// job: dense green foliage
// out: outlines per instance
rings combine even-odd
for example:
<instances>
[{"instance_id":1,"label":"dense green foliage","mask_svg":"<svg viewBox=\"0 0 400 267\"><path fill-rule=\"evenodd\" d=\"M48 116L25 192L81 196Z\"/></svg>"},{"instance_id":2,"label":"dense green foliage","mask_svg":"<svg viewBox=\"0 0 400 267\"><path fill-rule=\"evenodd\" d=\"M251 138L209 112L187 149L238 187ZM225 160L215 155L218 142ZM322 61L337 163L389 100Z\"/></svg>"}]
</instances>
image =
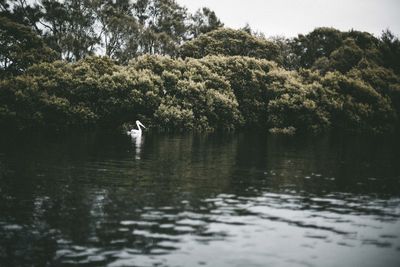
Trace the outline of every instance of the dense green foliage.
<instances>
[{"instance_id":1,"label":"dense green foliage","mask_svg":"<svg viewBox=\"0 0 400 267\"><path fill-rule=\"evenodd\" d=\"M36 35L32 30L32 29L24 25L16 23L6 17L0 17L0 78L12 74L19 74L28 67L33 64L45 61L53 61L56 57L55 53L44 44L43 40Z\"/></svg>"},{"instance_id":2,"label":"dense green foliage","mask_svg":"<svg viewBox=\"0 0 400 267\"><path fill-rule=\"evenodd\" d=\"M24 0L0 0L0 17L6 17L15 24L23 25L31 30L34 35L41 38L46 45L54 50L58 58L71 62L96 54L106 55L119 62L125 64L131 59L143 54L159 54L176 56L180 46L184 41L189 40L201 34L220 28L223 24L212 10L205 8L200 9L194 14L190 14L185 7L180 6L175 0L67 0L60 1L48 0L28 1ZM5 35L1 35L0 40L7 39ZM4 52L0 51L0 58Z\"/></svg>"},{"instance_id":3,"label":"dense green foliage","mask_svg":"<svg viewBox=\"0 0 400 267\"><path fill-rule=\"evenodd\" d=\"M73 127L86 127L92 125L99 125L115 127L140 117L144 121L165 129L198 129L202 130L225 129L232 129L241 123L241 118L235 96L231 90L228 82L222 77L215 74L197 60L174 60L168 57L154 56L145 56L133 61L131 65L124 67L117 66L107 58L90 58L71 64L58 61L53 63L43 63L30 68L25 74L12 79L2 81L0 85L0 121L5 125L13 124L19 128L41 126L47 126L56 128Z\"/></svg>"},{"instance_id":4,"label":"dense green foliage","mask_svg":"<svg viewBox=\"0 0 400 267\"><path fill-rule=\"evenodd\" d=\"M278 49L276 45L271 42L261 38L258 38L250 34L245 31L221 28L202 35L182 45L180 51L180 55L183 57L201 58L207 55L221 55L238 56L236 55L274 60L278 54Z\"/></svg>"},{"instance_id":5,"label":"dense green foliage","mask_svg":"<svg viewBox=\"0 0 400 267\"><path fill-rule=\"evenodd\" d=\"M391 69L397 73L400 69L400 41L389 31L383 32L380 40L369 33L352 30L347 32L342 32L332 28L318 28L306 35L300 35L294 39L277 40L279 47L289 47L289 49L280 49L281 54L280 57L284 66L291 69L308 68L312 68L324 72L337 70L344 73L356 67L362 61L368 61L387 68Z\"/></svg>"},{"instance_id":6,"label":"dense green foliage","mask_svg":"<svg viewBox=\"0 0 400 267\"><path fill-rule=\"evenodd\" d=\"M338 129L374 132L382 132L393 129L397 121L396 105L398 100L398 80L388 85L379 79L380 72L374 73L372 69L351 72L345 75L338 72L329 72L324 75L312 70L287 71L270 61L246 57L209 56L201 59L175 59L165 56L148 55L137 58L127 66L119 66L107 58L90 57L72 64L59 61L39 64L32 67L22 75L3 80L0 85L0 124L20 128L45 126L54 128L99 126L106 127L116 127L139 118L149 125L160 129L199 130L233 129L248 126L255 128L269 129L274 132L317 132L333 128ZM373 88L374 83L383 83L381 93Z\"/></svg>"},{"instance_id":7,"label":"dense green foliage","mask_svg":"<svg viewBox=\"0 0 400 267\"><path fill-rule=\"evenodd\" d=\"M318 28L308 34L289 39L282 37L266 38L260 34L253 33L248 25L240 30L226 29L212 10L204 8L191 15L173 0L128 0L114 1L108 0L22 1L0 0L0 126L21 129L50 127L55 129L96 127L115 128L131 123L138 118L151 127L167 130L230 130L245 127L264 129L277 133L319 132L331 129L379 133L393 130L399 126L400 104L400 41L388 29L378 38L368 33L353 30L344 32L331 28Z\"/></svg>"}]
</instances>

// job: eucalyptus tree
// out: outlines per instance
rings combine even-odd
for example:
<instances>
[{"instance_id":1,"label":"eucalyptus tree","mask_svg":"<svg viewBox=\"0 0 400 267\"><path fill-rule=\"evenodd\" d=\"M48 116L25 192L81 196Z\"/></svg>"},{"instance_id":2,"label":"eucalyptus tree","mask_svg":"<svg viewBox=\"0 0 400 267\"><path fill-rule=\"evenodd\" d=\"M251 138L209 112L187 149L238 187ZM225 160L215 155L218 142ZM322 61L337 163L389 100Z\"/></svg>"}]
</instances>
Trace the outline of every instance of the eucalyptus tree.
<instances>
[{"instance_id":1,"label":"eucalyptus tree","mask_svg":"<svg viewBox=\"0 0 400 267\"><path fill-rule=\"evenodd\" d=\"M290 70L294 70L299 68L300 67L299 58L297 54L295 54L292 48L292 39L284 37L285 36L274 36L269 38L269 40L275 44L278 48L278 55L275 61L279 63L280 65L286 69Z\"/></svg>"},{"instance_id":2,"label":"eucalyptus tree","mask_svg":"<svg viewBox=\"0 0 400 267\"><path fill-rule=\"evenodd\" d=\"M45 61L51 61L56 58L56 54L45 44L40 35L41 32L37 24L40 18L40 7L36 4L29 5L25 0L16 0L12 1L0 0L0 77L16 74L20 74L33 64Z\"/></svg>"},{"instance_id":3,"label":"eucalyptus tree","mask_svg":"<svg viewBox=\"0 0 400 267\"><path fill-rule=\"evenodd\" d=\"M10 74L20 74L33 64L45 61L51 61L55 59L56 55L43 41L31 27L18 23L7 17L0 16L0 78Z\"/></svg>"},{"instance_id":4,"label":"eucalyptus tree","mask_svg":"<svg viewBox=\"0 0 400 267\"><path fill-rule=\"evenodd\" d=\"M380 45L380 50L382 54L384 65L392 69L398 74L400 73L400 40L389 30L387 30L382 33Z\"/></svg>"},{"instance_id":5,"label":"eucalyptus tree","mask_svg":"<svg viewBox=\"0 0 400 267\"><path fill-rule=\"evenodd\" d=\"M215 30L224 26L224 25L216 15L214 11L213 11L208 8L204 7L202 8L197 10L194 14L190 16L190 29L189 29L191 36L189 37L194 38L195 38L202 34Z\"/></svg>"},{"instance_id":6,"label":"eucalyptus tree","mask_svg":"<svg viewBox=\"0 0 400 267\"><path fill-rule=\"evenodd\" d=\"M37 24L41 17L41 12L39 3L37 1L17 0L0 0L0 12L1 16L5 16L11 19L16 22L30 27L40 35L41 31Z\"/></svg>"},{"instance_id":7,"label":"eucalyptus tree","mask_svg":"<svg viewBox=\"0 0 400 267\"><path fill-rule=\"evenodd\" d=\"M96 18L94 10L92 7L92 1L86 0L66 0L62 1L42 0L41 3L42 7L43 17L40 23L44 29L44 37L51 47L59 53L61 58L70 61L76 61L81 59L88 55L94 54L96 46L99 42L99 38L95 28Z\"/></svg>"},{"instance_id":8,"label":"eucalyptus tree","mask_svg":"<svg viewBox=\"0 0 400 267\"><path fill-rule=\"evenodd\" d=\"M97 30L100 41L101 48L105 55L122 63L125 63L136 56L139 43L140 26L138 21L134 14L134 7L130 0L111 1L113 0L97 0L92 2L98 22L98 28Z\"/></svg>"},{"instance_id":9,"label":"eucalyptus tree","mask_svg":"<svg viewBox=\"0 0 400 267\"><path fill-rule=\"evenodd\" d=\"M173 56L177 55L177 49L186 39L188 28L187 22L188 14L186 9L173 0L139 0L134 3L135 14L140 24L139 52L143 54L145 53L152 54L165 54Z\"/></svg>"}]
</instances>

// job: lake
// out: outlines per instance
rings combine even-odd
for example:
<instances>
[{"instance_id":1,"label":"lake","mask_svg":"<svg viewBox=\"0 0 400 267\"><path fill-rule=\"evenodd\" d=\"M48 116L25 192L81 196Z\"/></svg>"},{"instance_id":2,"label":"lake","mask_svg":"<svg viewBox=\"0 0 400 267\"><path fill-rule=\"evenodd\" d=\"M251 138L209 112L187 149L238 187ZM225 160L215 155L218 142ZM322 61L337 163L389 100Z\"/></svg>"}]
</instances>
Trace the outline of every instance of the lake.
<instances>
[{"instance_id":1,"label":"lake","mask_svg":"<svg viewBox=\"0 0 400 267\"><path fill-rule=\"evenodd\" d=\"M147 131L140 140L133 140L128 136L118 133L31 134L2 134L0 142L0 266L278 266L400 266L400 140L397 136L373 137L334 135L314 137L281 137L258 133L206 134L163 134Z\"/></svg>"}]
</instances>

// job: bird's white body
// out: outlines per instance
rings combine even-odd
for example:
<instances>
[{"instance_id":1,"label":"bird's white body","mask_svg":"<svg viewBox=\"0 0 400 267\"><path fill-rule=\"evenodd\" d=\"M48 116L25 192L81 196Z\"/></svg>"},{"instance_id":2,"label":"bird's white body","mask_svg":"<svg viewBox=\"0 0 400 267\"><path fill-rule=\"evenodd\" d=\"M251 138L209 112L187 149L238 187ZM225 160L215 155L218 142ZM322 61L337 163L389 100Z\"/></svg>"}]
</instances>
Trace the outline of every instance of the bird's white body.
<instances>
[{"instance_id":1,"label":"bird's white body","mask_svg":"<svg viewBox=\"0 0 400 267\"><path fill-rule=\"evenodd\" d=\"M147 128L138 120L136 120L136 124L138 128L139 129L132 129L126 133L129 135L131 135L131 137L140 137L142 135L142 131L141 126L144 128Z\"/></svg>"}]
</instances>

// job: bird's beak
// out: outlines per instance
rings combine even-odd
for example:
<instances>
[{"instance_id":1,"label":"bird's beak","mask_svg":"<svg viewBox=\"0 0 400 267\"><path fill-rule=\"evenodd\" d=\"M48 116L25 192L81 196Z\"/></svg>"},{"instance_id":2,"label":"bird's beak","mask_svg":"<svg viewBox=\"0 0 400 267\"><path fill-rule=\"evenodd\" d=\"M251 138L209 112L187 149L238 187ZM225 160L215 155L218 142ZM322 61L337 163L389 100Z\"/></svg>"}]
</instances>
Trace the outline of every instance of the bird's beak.
<instances>
[{"instance_id":1,"label":"bird's beak","mask_svg":"<svg viewBox=\"0 0 400 267\"><path fill-rule=\"evenodd\" d=\"M146 128L141 122L140 124L141 126L145 128Z\"/></svg>"}]
</instances>

